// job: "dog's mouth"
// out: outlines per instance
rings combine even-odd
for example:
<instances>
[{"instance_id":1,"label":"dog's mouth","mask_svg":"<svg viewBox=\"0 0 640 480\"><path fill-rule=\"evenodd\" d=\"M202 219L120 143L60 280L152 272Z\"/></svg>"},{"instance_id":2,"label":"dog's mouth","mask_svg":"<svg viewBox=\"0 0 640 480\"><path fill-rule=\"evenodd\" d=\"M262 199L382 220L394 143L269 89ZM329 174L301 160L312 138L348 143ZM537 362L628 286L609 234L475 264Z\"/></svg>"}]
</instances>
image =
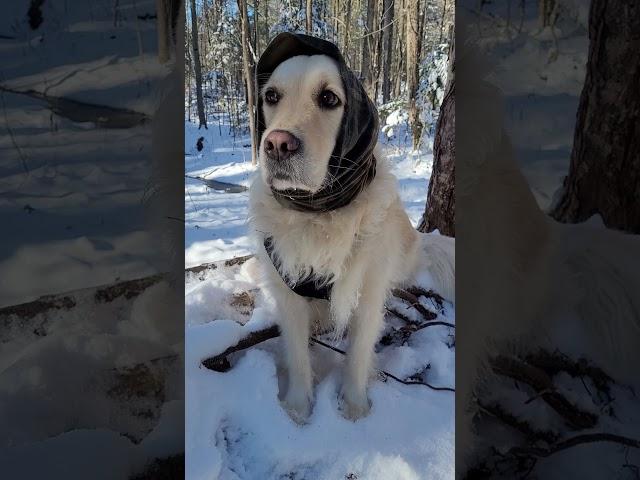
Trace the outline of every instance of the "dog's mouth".
<instances>
[{"instance_id":1,"label":"dog's mouth","mask_svg":"<svg viewBox=\"0 0 640 480\"><path fill-rule=\"evenodd\" d=\"M267 174L265 180L269 187L273 190L283 192L294 190L299 190L312 192L313 188L308 184L303 173L290 166L279 164L274 164L268 161L267 160L266 169Z\"/></svg>"},{"instance_id":2,"label":"dog's mouth","mask_svg":"<svg viewBox=\"0 0 640 480\"><path fill-rule=\"evenodd\" d=\"M273 179L276 180L291 181L293 180L291 176L287 173L279 172L275 172L273 176Z\"/></svg>"}]
</instances>

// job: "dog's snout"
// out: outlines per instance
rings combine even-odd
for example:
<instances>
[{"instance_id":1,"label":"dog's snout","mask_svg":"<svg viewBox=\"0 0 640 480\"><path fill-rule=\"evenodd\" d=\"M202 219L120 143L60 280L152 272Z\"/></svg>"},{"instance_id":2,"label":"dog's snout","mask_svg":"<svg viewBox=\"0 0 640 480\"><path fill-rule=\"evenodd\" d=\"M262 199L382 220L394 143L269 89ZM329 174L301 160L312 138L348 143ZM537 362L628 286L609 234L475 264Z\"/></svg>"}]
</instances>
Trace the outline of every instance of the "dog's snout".
<instances>
[{"instance_id":1,"label":"dog's snout","mask_svg":"<svg viewBox=\"0 0 640 480\"><path fill-rule=\"evenodd\" d=\"M267 156L273 160L286 160L300 148L300 140L289 132L282 130L273 130L266 136L264 143L264 149Z\"/></svg>"}]
</instances>

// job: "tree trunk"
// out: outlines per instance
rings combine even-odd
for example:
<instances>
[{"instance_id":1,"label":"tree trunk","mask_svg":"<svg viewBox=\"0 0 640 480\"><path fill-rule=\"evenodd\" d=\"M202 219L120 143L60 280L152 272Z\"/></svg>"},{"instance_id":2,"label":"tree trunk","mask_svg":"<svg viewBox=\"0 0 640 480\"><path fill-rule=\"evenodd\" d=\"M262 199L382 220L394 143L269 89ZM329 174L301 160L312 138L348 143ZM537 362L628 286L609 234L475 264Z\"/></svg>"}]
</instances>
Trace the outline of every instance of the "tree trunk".
<instances>
[{"instance_id":1,"label":"tree trunk","mask_svg":"<svg viewBox=\"0 0 640 480\"><path fill-rule=\"evenodd\" d=\"M409 122L411 127L413 140L413 148L417 150L422 132L422 125L419 118L419 112L416 103L416 97L418 86L419 51L420 47L419 36L420 31L419 18L420 0L415 0L407 2L406 11L406 66L407 86Z\"/></svg>"},{"instance_id":2,"label":"tree trunk","mask_svg":"<svg viewBox=\"0 0 640 480\"><path fill-rule=\"evenodd\" d=\"M307 34L312 35L313 33L312 14L313 16L312 5L312 0L306 0L306 30Z\"/></svg>"},{"instance_id":3,"label":"tree trunk","mask_svg":"<svg viewBox=\"0 0 640 480\"><path fill-rule=\"evenodd\" d=\"M603 0L593 0L590 8L589 27L590 42L586 76L579 104L569 171L559 201L551 209L550 215L563 222L581 222L598 213L607 227L640 234L640 55L640 6L636 0L621 0L614 2Z\"/></svg>"},{"instance_id":4,"label":"tree trunk","mask_svg":"<svg viewBox=\"0 0 640 480\"><path fill-rule=\"evenodd\" d=\"M542 28L549 26L552 22L551 19L555 6L556 0L539 0L539 15L540 23Z\"/></svg>"},{"instance_id":5,"label":"tree trunk","mask_svg":"<svg viewBox=\"0 0 640 480\"><path fill-rule=\"evenodd\" d=\"M384 9L383 22L384 29L383 34L383 42L384 58L382 91L383 103L389 102L390 94L391 85L390 81L391 77L391 70L393 54L393 31L394 27L393 23L394 19L394 0L384 0L383 9Z\"/></svg>"},{"instance_id":6,"label":"tree trunk","mask_svg":"<svg viewBox=\"0 0 640 480\"><path fill-rule=\"evenodd\" d=\"M197 20L195 0L191 0L190 4L191 6L191 23L192 29L191 33L192 41L193 58L194 74L196 82L196 92L197 106L199 121L199 129L203 126L207 129L206 117L204 110L204 105L202 93L202 77L198 43L198 35Z\"/></svg>"},{"instance_id":7,"label":"tree trunk","mask_svg":"<svg viewBox=\"0 0 640 480\"><path fill-rule=\"evenodd\" d=\"M164 63L168 62L170 58L169 25L169 17L165 0L156 0L156 22L158 46L158 59L160 63ZM116 2L116 8L114 9L117 13L117 9L119 2ZM117 16L114 15L114 27L115 25Z\"/></svg>"},{"instance_id":8,"label":"tree trunk","mask_svg":"<svg viewBox=\"0 0 640 480\"><path fill-rule=\"evenodd\" d=\"M362 56L362 74L364 81L365 90L372 96L373 78L373 69L372 60L374 41L373 31L374 27L375 0L367 0L366 27L365 35L363 39Z\"/></svg>"},{"instance_id":9,"label":"tree trunk","mask_svg":"<svg viewBox=\"0 0 640 480\"><path fill-rule=\"evenodd\" d=\"M258 21L259 4L258 0L254 0L253 5L254 32L253 39L254 40L253 45L254 51L256 55L260 55L259 42L259 19ZM264 0L267 1L269 0Z\"/></svg>"},{"instance_id":10,"label":"tree trunk","mask_svg":"<svg viewBox=\"0 0 640 480\"><path fill-rule=\"evenodd\" d=\"M428 189L428 195L424 214L418 227L420 232L428 232L438 229L440 233L455 238L455 71L451 68L455 60L455 48L452 37L452 44L449 57L449 72L447 86L436 128L436 134L434 144L434 163Z\"/></svg>"},{"instance_id":11,"label":"tree trunk","mask_svg":"<svg viewBox=\"0 0 640 480\"><path fill-rule=\"evenodd\" d=\"M252 165L257 165L257 148L255 136L255 120L254 83L252 63L250 57L249 47L250 35L246 0L237 0L240 16L242 40L242 55L244 75L247 97L247 105L249 120L249 125L251 141L251 147Z\"/></svg>"}]
</instances>

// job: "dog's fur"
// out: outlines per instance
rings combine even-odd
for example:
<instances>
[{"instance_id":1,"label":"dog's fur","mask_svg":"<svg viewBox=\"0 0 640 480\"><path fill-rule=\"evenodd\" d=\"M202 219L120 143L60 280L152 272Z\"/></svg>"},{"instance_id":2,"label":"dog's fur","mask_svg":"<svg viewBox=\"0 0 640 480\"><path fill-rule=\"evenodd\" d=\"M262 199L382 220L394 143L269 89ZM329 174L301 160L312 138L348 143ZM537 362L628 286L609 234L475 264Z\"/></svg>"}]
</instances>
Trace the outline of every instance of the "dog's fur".
<instances>
[{"instance_id":1,"label":"dog's fur","mask_svg":"<svg viewBox=\"0 0 640 480\"><path fill-rule=\"evenodd\" d=\"M521 353L536 350L540 345L552 352L561 340L564 348L573 347L573 355L583 355L621 383L637 386L640 352L636 346L640 338L640 269L638 263L640 252L640 237L588 225L569 225L556 223L539 208L519 167L505 128L503 99L500 91L486 80L489 66L460 28L456 66L457 70L456 101L458 106L456 154L457 174L456 185L457 209L456 228L463 271L457 282L458 293L463 299L457 307L457 350L462 353L456 358L456 449L459 453L457 470L462 473L473 462L474 446L491 439L495 431L474 431L473 416L477 408L475 396L482 398L484 380L490 373L488 358L497 353Z\"/></svg>"},{"instance_id":2,"label":"dog's fur","mask_svg":"<svg viewBox=\"0 0 640 480\"><path fill-rule=\"evenodd\" d=\"M275 298L286 351L289 383L283 404L294 420L302 423L311 412L313 385L308 343L312 321L317 320L325 324L330 320L339 336L348 326L350 343L340 395L342 413L351 420L367 415L370 408L366 390L374 354L374 346L382 327L384 301L392 286L409 281L416 272L426 269L430 272L436 289L446 298L454 301L454 240L446 237L420 234L411 225L397 193L396 180L390 172L378 148L374 152L378 162L377 173L372 183L347 206L328 213L300 212L281 206L270 192L272 186L277 189L296 188L318 191L326 180L329 162L340 127L346 97L335 61L323 55L293 57L278 66L260 93L275 87L282 97L276 105L264 105L266 127L260 146L261 175L254 180L250 193L250 214L264 277L263 287ZM285 284L262 245L265 235L274 239L274 253L281 262L280 271L293 281L305 278L311 271L334 282L330 301L308 299L297 295ZM273 129L286 130L300 139L302 147L284 166L269 160L264 152L264 140ZM324 89L330 89L342 102L336 110L318 108L317 95ZM286 173L290 180L276 179L276 173Z\"/></svg>"}]
</instances>

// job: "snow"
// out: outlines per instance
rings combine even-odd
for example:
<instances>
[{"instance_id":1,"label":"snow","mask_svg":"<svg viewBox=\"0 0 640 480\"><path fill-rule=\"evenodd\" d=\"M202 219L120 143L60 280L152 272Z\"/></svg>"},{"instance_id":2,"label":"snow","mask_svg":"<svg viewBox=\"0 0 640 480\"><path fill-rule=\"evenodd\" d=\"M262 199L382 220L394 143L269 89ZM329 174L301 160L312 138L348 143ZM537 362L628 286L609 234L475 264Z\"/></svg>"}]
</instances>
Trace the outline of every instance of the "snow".
<instances>
[{"instance_id":1,"label":"snow","mask_svg":"<svg viewBox=\"0 0 640 480\"><path fill-rule=\"evenodd\" d=\"M540 207L545 211L550 207L554 194L562 186L562 181L568 170L578 103L585 77L588 49L587 20L590 2L582 0L565 0L558 2L559 18L553 33L550 27L541 29L536 2L524 2L525 13L520 30L520 10L511 12L511 26L508 30L503 20L509 17L508 2L494 2L483 6L484 16L477 17L479 21L474 20L474 30L478 35L478 43L486 53L492 69L488 77L489 81L501 89L505 102L505 126L512 142L521 168Z\"/></svg>"},{"instance_id":2,"label":"snow","mask_svg":"<svg viewBox=\"0 0 640 480\"><path fill-rule=\"evenodd\" d=\"M201 180L185 178L185 261L188 267L216 261L217 268L186 275L185 296L186 479L202 479L353 479L406 480L454 478L454 393L372 378L369 394L373 406L369 416L354 423L341 417L337 397L344 357L317 344L310 347L315 380L313 412L307 424L300 426L292 421L280 404L284 381L283 351L278 337L232 356L232 369L224 374L205 369L200 362L221 352L251 332L272 325L277 314L270 299L255 286L255 259L251 259L239 266L227 266L220 261L253 253L248 234L248 193L226 193L208 188ZM211 122L207 130L185 121L185 175L249 186L257 170L250 165L247 134L234 136L221 115ZM405 345L378 345L377 367L404 378L417 374L433 385L454 387L455 353L452 328L437 325L414 333ZM405 112L397 110L390 115L380 141L398 181L400 195L413 225L417 224L424 210L433 155L425 151L411 152ZM241 313L230 304L234 293L251 292L256 306L252 311ZM455 311L448 303L438 318L455 324ZM412 315L405 305L396 300L395 308ZM205 137L201 153L195 147L198 138ZM389 317L387 328L401 324ZM426 303L427 308L437 311L435 305ZM335 346L345 349L344 339Z\"/></svg>"},{"instance_id":3,"label":"snow","mask_svg":"<svg viewBox=\"0 0 640 480\"><path fill-rule=\"evenodd\" d=\"M137 117L152 116L157 109L169 67L157 63L155 22L137 18L155 12L154 0L92 0L84 2L41 2L42 24L33 32L26 21L29 2L0 2L2 69L0 80L1 155L0 208L4 239L0 251L0 307L28 302L42 295L65 294L76 306L23 315L3 314L2 346L0 350L0 462L3 478L63 478L122 479L138 473L150 459L181 453L183 446L183 387L181 379L181 345L173 344L180 335L182 311L175 312L166 284L157 284L135 299L100 303L95 299L96 287L157 273L143 203L152 168L150 121L125 128L104 128L99 125L100 108L94 108L95 121L81 121L63 109L55 109L42 95L140 113ZM172 374L164 377L164 398L112 395L109 390L118 379L117 371L167 356L174 359ZM127 409L141 406L147 417Z\"/></svg>"},{"instance_id":4,"label":"snow","mask_svg":"<svg viewBox=\"0 0 640 480\"><path fill-rule=\"evenodd\" d=\"M26 7L17 9L13 2L1 2L0 7L0 31L12 38L1 39L3 63L0 79L0 115L9 127L0 138L3 161L0 188L0 211L4 225L19 225L4 237L0 251L0 307L30 301L39 296L148 275L156 271L148 246L153 240L145 233L144 194L151 171L151 127L149 123L126 128L110 129L100 128L93 122L72 121L59 112L55 114L46 100L8 91L28 92L134 111L151 116L158 105L168 67L157 63L155 23L138 19L138 15L155 12L155 3L150 0L127 0L118 2L118 18L114 25L114 2L110 0L93 0L89 2L44 2L42 8L43 22L36 31L30 30L26 20Z\"/></svg>"}]
</instances>

